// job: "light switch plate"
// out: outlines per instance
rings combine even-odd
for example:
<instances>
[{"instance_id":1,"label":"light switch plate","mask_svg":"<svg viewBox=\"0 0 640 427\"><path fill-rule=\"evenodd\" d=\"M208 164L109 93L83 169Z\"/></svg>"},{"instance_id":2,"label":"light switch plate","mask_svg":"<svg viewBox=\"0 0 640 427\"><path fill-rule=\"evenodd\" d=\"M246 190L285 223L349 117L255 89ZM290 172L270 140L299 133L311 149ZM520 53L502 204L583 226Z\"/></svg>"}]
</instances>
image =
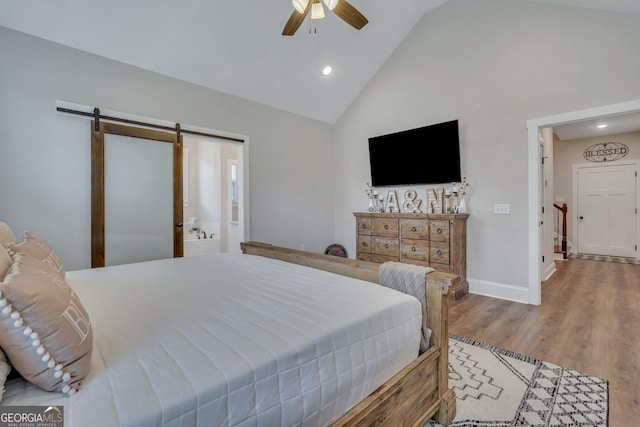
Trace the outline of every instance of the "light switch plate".
<instances>
[{"instance_id":1,"label":"light switch plate","mask_svg":"<svg viewBox=\"0 0 640 427\"><path fill-rule=\"evenodd\" d=\"M509 215L510 213L510 204L494 204L494 214L501 215Z\"/></svg>"}]
</instances>

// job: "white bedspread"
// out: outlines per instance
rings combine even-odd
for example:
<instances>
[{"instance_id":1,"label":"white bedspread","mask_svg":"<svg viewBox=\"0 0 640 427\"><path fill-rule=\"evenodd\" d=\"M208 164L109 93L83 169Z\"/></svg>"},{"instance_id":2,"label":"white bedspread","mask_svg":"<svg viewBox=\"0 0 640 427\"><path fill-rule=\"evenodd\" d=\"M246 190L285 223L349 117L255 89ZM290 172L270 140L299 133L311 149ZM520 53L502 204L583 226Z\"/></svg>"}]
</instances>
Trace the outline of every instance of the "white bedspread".
<instances>
[{"instance_id":1,"label":"white bedspread","mask_svg":"<svg viewBox=\"0 0 640 427\"><path fill-rule=\"evenodd\" d=\"M95 340L91 371L81 390L73 397L42 391L21 380L10 380L2 404L64 405L67 426L298 426L324 426L333 421L391 377L418 355L422 309L416 299L386 288L322 271L255 256L219 254L71 272L67 274L68 282L79 295L91 317Z\"/></svg>"}]
</instances>

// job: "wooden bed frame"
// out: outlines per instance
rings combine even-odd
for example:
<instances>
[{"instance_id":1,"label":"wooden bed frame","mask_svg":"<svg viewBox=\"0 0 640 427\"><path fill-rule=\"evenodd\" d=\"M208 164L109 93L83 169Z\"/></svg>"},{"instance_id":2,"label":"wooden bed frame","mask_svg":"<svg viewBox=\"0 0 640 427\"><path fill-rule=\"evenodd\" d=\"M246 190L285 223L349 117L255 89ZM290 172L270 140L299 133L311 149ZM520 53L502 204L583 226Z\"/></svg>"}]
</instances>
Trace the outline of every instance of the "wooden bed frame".
<instances>
[{"instance_id":1,"label":"wooden bed frame","mask_svg":"<svg viewBox=\"0 0 640 427\"><path fill-rule=\"evenodd\" d=\"M445 273L435 272L426 274L425 285L429 327L432 331L429 350L424 353L331 425L332 427L351 426L421 426L427 421L432 418L444 425L450 424L455 416L456 408L456 400L454 392L448 386L448 309L447 294L450 287L456 285L461 279L457 276ZM257 242L241 243L242 253L272 258L307 266L371 282L378 284L379 264L279 247Z\"/></svg>"}]
</instances>

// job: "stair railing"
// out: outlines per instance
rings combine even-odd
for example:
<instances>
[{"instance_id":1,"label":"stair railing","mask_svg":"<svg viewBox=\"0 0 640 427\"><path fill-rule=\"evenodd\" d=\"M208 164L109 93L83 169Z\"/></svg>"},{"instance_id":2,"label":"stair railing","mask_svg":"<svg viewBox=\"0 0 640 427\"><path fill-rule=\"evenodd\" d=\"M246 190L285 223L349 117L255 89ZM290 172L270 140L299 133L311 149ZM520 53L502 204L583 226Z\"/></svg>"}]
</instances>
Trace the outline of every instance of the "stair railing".
<instances>
[{"instance_id":1,"label":"stair railing","mask_svg":"<svg viewBox=\"0 0 640 427\"><path fill-rule=\"evenodd\" d=\"M562 212L562 232L561 251L563 255L563 259L568 259L567 246L567 216L568 208L565 202L561 205L559 205L554 203L554 207L557 209L556 214L557 212L556 230L559 231L559 220L560 212Z\"/></svg>"}]
</instances>

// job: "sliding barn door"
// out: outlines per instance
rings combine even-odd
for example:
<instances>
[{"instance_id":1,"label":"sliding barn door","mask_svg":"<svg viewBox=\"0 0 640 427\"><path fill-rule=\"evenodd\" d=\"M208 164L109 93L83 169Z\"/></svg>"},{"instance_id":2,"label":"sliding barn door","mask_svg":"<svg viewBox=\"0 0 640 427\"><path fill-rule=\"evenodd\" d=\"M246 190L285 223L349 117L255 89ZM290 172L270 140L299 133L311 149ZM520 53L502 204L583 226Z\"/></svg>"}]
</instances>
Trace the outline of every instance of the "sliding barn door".
<instances>
[{"instance_id":1,"label":"sliding barn door","mask_svg":"<svg viewBox=\"0 0 640 427\"><path fill-rule=\"evenodd\" d=\"M182 256L182 142L175 134L109 123L101 123L97 132L92 122L92 267L110 266Z\"/></svg>"}]
</instances>

